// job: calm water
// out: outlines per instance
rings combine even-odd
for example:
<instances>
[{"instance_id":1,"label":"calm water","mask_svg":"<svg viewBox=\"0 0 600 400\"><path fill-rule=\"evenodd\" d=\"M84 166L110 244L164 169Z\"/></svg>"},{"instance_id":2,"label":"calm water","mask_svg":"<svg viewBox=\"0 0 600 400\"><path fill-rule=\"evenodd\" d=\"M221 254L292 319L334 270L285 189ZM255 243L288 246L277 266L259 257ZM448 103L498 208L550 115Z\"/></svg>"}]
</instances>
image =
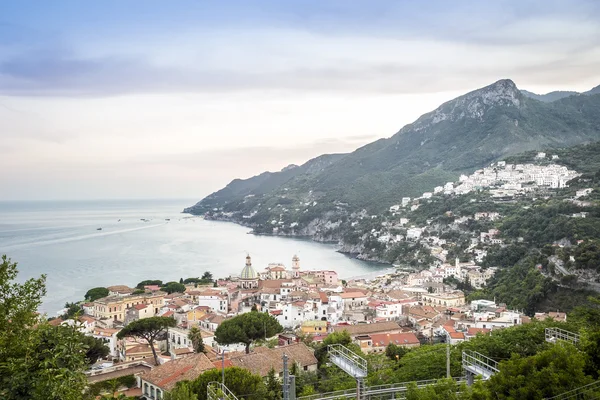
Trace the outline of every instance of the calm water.
<instances>
[{"instance_id":1,"label":"calm water","mask_svg":"<svg viewBox=\"0 0 600 400\"><path fill-rule=\"evenodd\" d=\"M47 273L47 295L41 310L52 315L68 301L80 300L90 287L124 284L132 286L145 279L161 279L165 281L198 276L207 270L217 277L237 275L243 267L246 251L251 254L255 268L262 270L269 262L282 262L290 267L293 254L299 254L302 269L334 269L343 278L368 274L386 267L349 258L334 251L334 247L302 240L248 235L249 229L230 223L208 221L181 213L182 208L194 204L193 200L138 201L44 202L0 202L0 254L6 254L19 264L19 280Z\"/></svg>"}]
</instances>

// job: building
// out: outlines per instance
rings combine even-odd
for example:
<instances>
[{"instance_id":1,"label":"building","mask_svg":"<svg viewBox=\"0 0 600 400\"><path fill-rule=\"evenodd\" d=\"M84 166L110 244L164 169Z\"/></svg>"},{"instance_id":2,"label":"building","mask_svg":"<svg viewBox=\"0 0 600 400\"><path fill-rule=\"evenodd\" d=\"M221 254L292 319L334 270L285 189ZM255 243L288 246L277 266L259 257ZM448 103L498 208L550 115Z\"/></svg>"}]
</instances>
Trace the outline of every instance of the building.
<instances>
[{"instance_id":1,"label":"building","mask_svg":"<svg viewBox=\"0 0 600 400\"><path fill-rule=\"evenodd\" d=\"M453 307L457 307L461 306L465 304L465 300L464 293L458 290L457 291L438 293L431 293L423 294L421 298L423 303L423 304L436 306Z\"/></svg>"},{"instance_id":2,"label":"building","mask_svg":"<svg viewBox=\"0 0 600 400\"><path fill-rule=\"evenodd\" d=\"M312 335L317 334L325 334L327 331L327 325L328 325L327 321L315 320L304 321L301 325L301 330L304 334L308 334Z\"/></svg>"},{"instance_id":3,"label":"building","mask_svg":"<svg viewBox=\"0 0 600 400\"><path fill-rule=\"evenodd\" d=\"M358 292L349 292L341 293L340 296L343 301L344 305L344 310L347 311L352 310L361 309L365 308L368 302L367 297L364 293L356 291Z\"/></svg>"},{"instance_id":4,"label":"building","mask_svg":"<svg viewBox=\"0 0 600 400\"><path fill-rule=\"evenodd\" d=\"M272 367L280 378L283 376L283 356L285 353L288 357L288 365L291 369L291 364L297 364L299 370L313 372L317 370L317 361L313 351L303 343L296 343L289 345L271 349L263 347L255 348L253 353L237 357L233 357L230 359L232 366L244 368L255 374L266 377Z\"/></svg>"},{"instance_id":5,"label":"building","mask_svg":"<svg viewBox=\"0 0 600 400\"><path fill-rule=\"evenodd\" d=\"M259 278L257 273L252 266L251 259L250 255L246 255L246 263L240 274L239 287L243 289L254 289L258 288Z\"/></svg>"},{"instance_id":6,"label":"building","mask_svg":"<svg viewBox=\"0 0 600 400\"><path fill-rule=\"evenodd\" d=\"M124 321L127 309L134 306L142 304L149 306L149 312L150 316L156 315L163 306L166 293L161 291L139 294L135 295L114 295L105 297L94 301L93 316L100 319L110 319L116 321Z\"/></svg>"},{"instance_id":7,"label":"building","mask_svg":"<svg viewBox=\"0 0 600 400\"><path fill-rule=\"evenodd\" d=\"M409 348L414 347L419 347L420 343L414 332L408 332L404 333L385 333L356 336L355 343L359 345L362 351L367 354L372 353L380 353L385 352L388 345L393 344L397 346L405 347Z\"/></svg>"},{"instance_id":8,"label":"building","mask_svg":"<svg viewBox=\"0 0 600 400\"><path fill-rule=\"evenodd\" d=\"M196 296L197 300L197 304L202 307L208 307L211 311L216 312L227 314L229 305L228 304L228 297L222 294L218 291L206 291L201 294Z\"/></svg>"},{"instance_id":9,"label":"building","mask_svg":"<svg viewBox=\"0 0 600 400\"><path fill-rule=\"evenodd\" d=\"M334 332L342 332L346 329L354 341L358 336L364 335L368 335L384 333L384 334L391 333L402 333L402 328L395 322L380 322L376 323L367 324L345 325L339 325L330 327L330 330Z\"/></svg>"},{"instance_id":10,"label":"building","mask_svg":"<svg viewBox=\"0 0 600 400\"><path fill-rule=\"evenodd\" d=\"M195 379L204 372L214 368L214 366L204 353L201 353L183 358L173 360L159 366L144 374L139 376L139 385L142 390L142 399L162 400L164 397L165 392L172 390L179 381Z\"/></svg>"}]
</instances>

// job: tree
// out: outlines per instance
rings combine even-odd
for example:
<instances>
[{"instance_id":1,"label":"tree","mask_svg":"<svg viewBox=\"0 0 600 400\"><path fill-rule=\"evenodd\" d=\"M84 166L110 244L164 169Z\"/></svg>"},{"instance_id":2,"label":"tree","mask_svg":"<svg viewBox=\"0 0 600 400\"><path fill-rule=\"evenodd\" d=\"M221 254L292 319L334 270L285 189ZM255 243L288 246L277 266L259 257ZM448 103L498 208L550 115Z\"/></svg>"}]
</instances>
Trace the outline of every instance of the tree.
<instances>
[{"instance_id":1,"label":"tree","mask_svg":"<svg viewBox=\"0 0 600 400\"><path fill-rule=\"evenodd\" d=\"M177 282L169 282L162 286L161 289L169 294L177 292L178 293L184 293L185 291L185 285Z\"/></svg>"},{"instance_id":2,"label":"tree","mask_svg":"<svg viewBox=\"0 0 600 400\"><path fill-rule=\"evenodd\" d=\"M71 303L67 302L66 304L65 302L65 307L66 311L65 314L61 315L61 318L65 320L67 319L71 319L75 317L80 315L83 311L82 307L79 304L75 303Z\"/></svg>"},{"instance_id":3,"label":"tree","mask_svg":"<svg viewBox=\"0 0 600 400\"><path fill-rule=\"evenodd\" d=\"M85 335L83 338L83 343L86 347L86 358L89 364L94 364L98 359L105 358L110 353L110 349L106 346L102 340L94 337Z\"/></svg>"},{"instance_id":4,"label":"tree","mask_svg":"<svg viewBox=\"0 0 600 400\"><path fill-rule=\"evenodd\" d=\"M570 344L565 342L553 346L530 357L513 356L510 360L501 362L498 367L500 371L492 376L487 385L490 392L494 394L494 399L522 399L549 398L593 382L593 378L585 375L584 371L585 363L585 355Z\"/></svg>"},{"instance_id":5,"label":"tree","mask_svg":"<svg viewBox=\"0 0 600 400\"><path fill-rule=\"evenodd\" d=\"M192 326L189 331L188 335L188 339L192 342L194 350L198 353L204 352L205 350L203 341L201 333L201 330L196 326Z\"/></svg>"},{"instance_id":6,"label":"tree","mask_svg":"<svg viewBox=\"0 0 600 400\"><path fill-rule=\"evenodd\" d=\"M250 350L250 346L253 341L270 337L278 333L284 331L282 327L274 317L266 313L256 312L248 312L222 322L215 332L215 338L219 344L224 345L238 343L244 343L246 346L246 353L248 354Z\"/></svg>"},{"instance_id":7,"label":"tree","mask_svg":"<svg viewBox=\"0 0 600 400\"><path fill-rule=\"evenodd\" d=\"M175 319L168 317L150 317L131 322L120 331L118 332L117 336L120 340L126 337L141 337L147 341L152 351L156 365L159 365L157 353L154 347L154 342L158 336L162 334L167 328L176 326L176 322Z\"/></svg>"},{"instance_id":8,"label":"tree","mask_svg":"<svg viewBox=\"0 0 600 400\"><path fill-rule=\"evenodd\" d=\"M86 365L85 350L82 340L83 335L71 326L51 326L47 323L39 321L37 309L45 292L45 276L29 279L22 283L15 282L18 274L17 265L4 255L0 264L0 398L7 400L26 399L79 400L86 385L86 379L83 373Z\"/></svg>"},{"instance_id":9,"label":"tree","mask_svg":"<svg viewBox=\"0 0 600 400\"><path fill-rule=\"evenodd\" d=\"M392 360L397 360L399 361L405 354L409 352L409 349L406 348L402 346L398 346L393 343L390 343L387 347L385 352L386 356Z\"/></svg>"},{"instance_id":10,"label":"tree","mask_svg":"<svg viewBox=\"0 0 600 400\"><path fill-rule=\"evenodd\" d=\"M213 275L212 273L207 271L208 272L204 272L201 279L204 281L212 281L213 279Z\"/></svg>"},{"instance_id":11,"label":"tree","mask_svg":"<svg viewBox=\"0 0 600 400\"><path fill-rule=\"evenodd\" d=\"M277 379L276 373L273 367L269 371L266 380L266 391L267 389L266 398L268 400L280 400L282 396L282 388L278 378Z\"/></svg>"},{"instance_id":12,"label":"tree","mask_svg":"<svg viewBox=\"0 0 600 400\"><path fill-rule=\"evenodd\" d=\"M144 289L144 286L153 285L162 286L163 284L162 280L144 280L136 285L136 288L139 289Z\"/></svg>"},{"instance_id":13,"label":"tree","mask_svg":"<svg viewBox=\"0 0 600 400\"><path fill-rule=\"evenodd\" d=\"M105 297L109 295L109 291L107 288L103 287L98 287L90 289L86 292L85 296L85 300L88 301L92 302L98 299Z\"/></svg>"},{"instance_id":14,"label":"tree","mask_svg":"<svg viewBox=\"0 0 600 400\"><path fill-rule=\"evenodd\" d=\"M177 384L170 392L165 393L164 400L197 400L198 396L194 393L193 388L191 382L187 381L182 381Z\"/></svg>"},{"instance_id":15,"label":"tree","mask_svg":"<svg viewBox=\"0 0 600 400\"><path fill-rule=\"evenodd\" d=\"M180 278L179 282L180 284L184 284L184 282L183 278Z\"/></svg>"},{"instance_id":16,"label":"tree","mask_svg":"<svg viewBox=\"0 0 600 400\"><path fill-rule=\"evenodd\" d=\"M266 393L266 388L263 380L261 376L252 374L248 369L236 367L225 368L225 384L230 391L240 399L253 400L264 400ZM217 369L211 369L201 374L198 378L191 382L192 389L196 395L198 400L207 400L207 387L210 382L221 382L221 371Z\"/></svg>"}]
</instances>

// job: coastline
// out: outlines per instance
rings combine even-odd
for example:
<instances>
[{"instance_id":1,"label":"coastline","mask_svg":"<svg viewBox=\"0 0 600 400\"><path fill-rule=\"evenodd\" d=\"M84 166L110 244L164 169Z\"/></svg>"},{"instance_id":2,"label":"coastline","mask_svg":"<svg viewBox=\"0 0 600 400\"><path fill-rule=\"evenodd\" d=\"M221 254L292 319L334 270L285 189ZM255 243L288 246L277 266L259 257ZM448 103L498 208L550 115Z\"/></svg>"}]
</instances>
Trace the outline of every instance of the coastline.
<instances>
[{"instance_id":1,"label":"coastline","mask_svg":"<svg viewBox=\"0 0 600 400\"><path fill-rule=\"evenodd\" d=\"M202 218L208 221L226 222L234 224L251 229L246 233L255 236L274 237L308 241L316 243L332 245L338 247L335 251L349 258L380 265L384 265L392 267L392 263L376 258L367 258L361 257L361 253L350 251L344 251L343 249L345 245L335 240L319 240L309 235L270 234L266 233L255 233L252 226L231 218L225 218L205 217L207 216L193 214L184 210L182 213L192 215L192 216Z\"/></svg>"}]
</instances>

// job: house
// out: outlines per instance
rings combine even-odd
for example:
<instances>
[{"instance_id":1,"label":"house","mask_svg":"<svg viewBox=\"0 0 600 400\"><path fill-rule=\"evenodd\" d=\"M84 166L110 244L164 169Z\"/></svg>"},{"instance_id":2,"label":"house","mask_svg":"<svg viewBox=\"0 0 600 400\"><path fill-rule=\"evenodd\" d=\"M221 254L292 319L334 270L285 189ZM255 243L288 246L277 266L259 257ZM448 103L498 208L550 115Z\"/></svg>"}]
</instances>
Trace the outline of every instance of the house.
<instances>
[{"instance_id":1,"label":"house","mask_svg":"<svg viewBox=\"0 0 600 400\"><path fill-rule=\"evenodd\" d=\"M368 335L382 333L398 333L402 332L402 328L395 322L378 322L376 323L367 324L345 325L339 325L331 327L331 331L336 332L341 332L345 330L349 333L353 340L358 336L363 335Z\"/></svg>"},{"instance_id":2,"label":"house","mask_svg":"<svg viewBox=\"0 0 600 400\"><path fill-rule=\"evenodd\" d=\"M407 332L405 333L385 333L366 335L360 335L356 337L355 341L360 347L363 352L367 354L372 353L384 353L388 345L393 344L397 346L407 347L407 348L420 346L420 342L414 332Z\"/></svg>"},{"instance_id":3,"label":"house","mask_svg":"<svg viewBox=\"0 0 600 400\"><path fill-rule=\"evenodd\" d=\"M302 323L301 327L301 331L305 334L323 334L327 332L327 328L328 322L319 320L307 320Z\"/></svg>"},{"instance_id":4,"label":"house","mask_svg":"<svg viewBox=\"0 0 600 400\"><path fill-rule=\"evenodd\" d=\"M139 385L142 390L142 399L162 400L164 397L165 392L172 390L179 381L195 379L204 372L214 368L213 364L204 353L201 353L183 358L173 360L159 366L144 374L139 376Z\"/></svg>"},{"instance_id":5,"label":"house","mask_svg":"<svg viewBox=\"0 0 600 400\"><path fill-rule=\"evenodd\" d=\"M352 292L345 292L340 294L341 299L343 300L345 310L350 310L361 309L367 306L367 298L366 294L356 291Z\"/></svg>"},{"instance_id":6,"label":"house","mask_svg":"<svg viewBox=\"0 0 600 400\"><path fill-rule=\"evenodd\" d=\"M465 304L464 292L457 290L452 292L436 293L428 293L422 295L422 300L423 304L438 306L451 307L456 307L461 306Z\"/></svg>"},{"instance_id":7,"label":"house","mask_svg":"<svg viewBox=\"0 0 600 400\"><path fill-rule=\"evenodd\" d=\"M125 325L137 320L154 316L152 308L146 304L137 304L132 307L126 309L125 319L124 321Z\"/></svg>"},{"instance_id":8,"label":"house","mask_svg":"<svg viewBox=\"0 0 600 400\"><path fill-rule=\"evenodd\" d=\"M133 288L131 288L125 285L116 285L114 286L110 286L106 288L109 292L109 296L126 296L131 294L136 290Z\"/></svg>"},{"instance_id":9,"label":"house","mask_svg":"<svg viewBox=\"0 0 600 400\"><path fill-rule=\"evenodd\" d=\"M204 306L209 307L212 311L221 313L226 314L228 311L228 300L227 296L223 295L217 291L207 291L197 296L197 304L200 306Z\"/></svg>"},{"instance_id":10,"label":"house","mask_svg":"<svg viewBox=\"0 0 600 400\"><path fill-rule=\"evenodd\" d=\"M101 339L104 343L110 350L109 354L113 357L119 357L118 344L117 334L120 330L119 329L95 327L91 333L91 336L97 339Z\"/></svg>"},{"instance_id":11,"label":"house","mask_svg":"<svg viewBox=\"0 0 600 400\"><path fill-rule=\"evenodd\" d=\"M93 316L102 319L110 319L116 321L124 321L127 309L139 304L145 304L151 307L152 316L158 314L159 310L163 306L166 293L159 291L157 292L126 295L111 295L94 301L94 307Z\"/></svg>"},{"instance_id":12,"label":"house","mask_svg":"<svg viewBox=\"0 0 600 400\"><path fill-rule=\"evenodd\" d=\"M223 316L212 313L211 314L207 314L203 317L200 318L199 323L200 327L211 332L215 332L218 327L226 318Z\"/></svg>"},{"instance_id":13,"label":"house","mask_svg":"<svg viewBox=\"0 0 600 400\"><path fill-rule=\"evenodd\" d=\"M297 343L272 349L263 347L255 348L253 353L231 358L231 365L247 369L253 373L266 378L272 367L280 378L283 376L283 356L285 353L288 357L288 367L295 363L301 371L306 371L313 372L317 370L317 361L313 351L303 343Z\"/></svg>"}]
</instances>

